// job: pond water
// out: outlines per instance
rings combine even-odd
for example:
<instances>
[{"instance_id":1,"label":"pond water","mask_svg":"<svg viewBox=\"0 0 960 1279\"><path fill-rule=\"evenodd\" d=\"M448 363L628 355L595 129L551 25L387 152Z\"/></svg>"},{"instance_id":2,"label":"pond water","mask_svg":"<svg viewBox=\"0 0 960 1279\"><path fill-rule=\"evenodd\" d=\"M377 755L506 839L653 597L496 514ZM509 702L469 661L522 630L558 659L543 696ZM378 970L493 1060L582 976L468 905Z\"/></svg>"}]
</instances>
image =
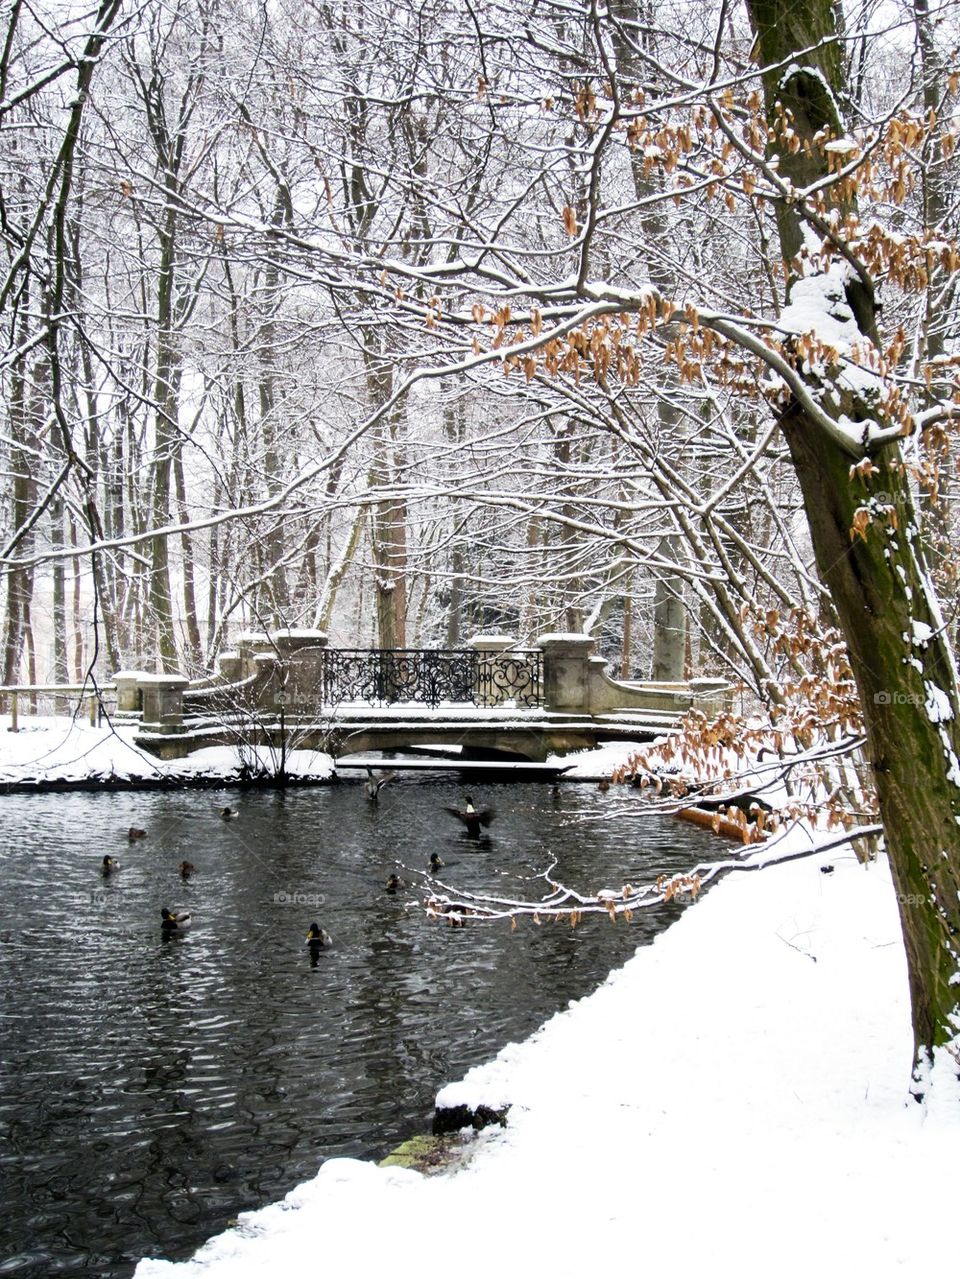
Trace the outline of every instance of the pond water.
<instances>
[{"instance_id":1,"label":"pond water","mask_svg":"<svg viewBox=\"0 0 960 1279\"><path fill-rule=\"evenodd\" d=\"M471 841L442 807L463 802L462 783L436 775L391 781L373 806L358 783L285 791L63 794L3 797L0 855L4 888L0 918L0 1204L0 1275L127 1277L144 1254L182 1259L242 1211L278 1199L331 1156L381 1157L402 1139L429 1129L437 1090L594 987L686 907L673 905L640 914L630 926L588 916L579 927L496 924L451 928L430 921L412 904L432 851L444 857L444 879L465 889L539 898L549 858L558 857L557 878L588 891L646 881L717 855L708 833L646 812L640 794L575 785L472 783L475 801L498 809L487 839ZM192 911L194 927L179 938L160 935L160 907ZM311 967L305 932L316 918L335 942ZM412 890L390 897L383 884L400 863ZM104 880L99 867L104 853L120 857L123 869ZM184 858L197 867L189 883L177 871ZM147 829L147 838L128 845L131 825ZM224 804L239 810L235 821L220 818Z\"/></svg>"}]
</instances>

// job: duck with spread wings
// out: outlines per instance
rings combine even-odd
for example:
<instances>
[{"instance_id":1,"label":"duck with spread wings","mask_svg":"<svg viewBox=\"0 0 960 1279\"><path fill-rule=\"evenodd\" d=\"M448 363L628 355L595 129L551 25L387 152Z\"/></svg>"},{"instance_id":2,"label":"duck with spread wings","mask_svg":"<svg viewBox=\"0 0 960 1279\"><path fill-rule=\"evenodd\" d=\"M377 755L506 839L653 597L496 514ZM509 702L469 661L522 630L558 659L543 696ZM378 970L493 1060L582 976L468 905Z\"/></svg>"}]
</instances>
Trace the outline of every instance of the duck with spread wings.
<instances>
[{"instance_id":1,"label":"duck with spread wings","mask_svg":"<svg viewBox=\"0 0 960 1279\"><path fill-rule=\"evenodd\" d=\"M467 835L476 839L480 837L482 828L489 826L495 816L495 810L489 807L478 810L474 805L472 798L468 795L465 799L465 805L463 809L448 806L444 807L447 812L456 818L465 826Z\"/></svg>"}]
</instances>

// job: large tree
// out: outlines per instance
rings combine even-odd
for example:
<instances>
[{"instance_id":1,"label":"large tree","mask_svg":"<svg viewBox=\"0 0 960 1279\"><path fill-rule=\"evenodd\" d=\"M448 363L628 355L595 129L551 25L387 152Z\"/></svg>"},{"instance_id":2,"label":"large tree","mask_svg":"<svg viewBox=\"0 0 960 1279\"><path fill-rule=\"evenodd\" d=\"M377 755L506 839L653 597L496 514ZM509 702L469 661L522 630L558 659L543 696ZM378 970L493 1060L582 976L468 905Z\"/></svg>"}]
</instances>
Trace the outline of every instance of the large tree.
<instances>
[{"instance_id":1,"label":"large tree","mask_svg":"<svg viewBox=\"0 0 960 1279\"><path fill-rule=\"evenodd\" d=\"M934 123L930 112L910 112L913 83L876 118L844 118L846 59L829 0L748 0L749 32L723 4L706 16L684 15L669 38L651 40L651 15L636 8L537 4L521 34L514 16L489 5L476 41L480 103L496 103L494 131L511 163L484 216L458 231L457 250L416 263L380 259L385 298L402 296L408 318L421 290L424 323L448 336L434 355L438 366L460 350L459 369L493 360L507 376L593 378L616 400L630 397L646 347L663 352L682 383L734 386L776 417L800 487L816 563L845 640L858 689L901 916L910 974L918 1089L935 1055L956 1075L960 1004L960 706L953 653L930 579L904 440L954 418L957 386L948 364L931 362L916 380L900 360L904 336L879 330L878 278L892 298L926 286L930 261L957 264L954 246L920 232L904 236L897 208L909 206L912 160ZM736 293L720 273L698 276L681 260L685 234L702 234L711 200L728 210L731 242L745 242L742 215L753 219L768 281L783 281L783 295L764 304L761 288ZM434 193L437 209L451 215L446 185ZM874 204L874 220L860 223L859 200ZM672 271L649 269L650 256L672 259ZM660 175L655 191L636 180L639 171ZM474 329L472 358L456 335ZM653 203L660 210L655 241L648 236ZM459 110L479 116L463 95ZM902 30L900 55L912 54Z\"/></svg>"},{"instance_id":2,"label":"large tree","mask_svg":"<svg viewBox=\"0 0 960 1279\"><path fill-rule=\"evenodd\" d=\"M835 23L836 8L825 0L748 0L762 74L765 113L770 137L766 169L776 160L776 216L791 305L789 323L818 344L830 345L841 328L848 351L833 359L823 351L811 369L797 338L782 349L803 384L784 397L779 416L800 484L817 563L841 622L862 703L867 732L867 752L875 778L908 959L918 1076L924 1072L935 1049L945 1048L956 1061L960 1015L960 716L954 655L932 586L902 442L910 433L953 412L949 401L922 418L900 415L900 403L880 376L860 376L879 352L875 263L859 244L855 173L850 184L831 180L831 162L857 156L839 107L844 95L843 52ZM815 232L815 252L802 258L807 229Z\"/></svg>"}]
</instances>

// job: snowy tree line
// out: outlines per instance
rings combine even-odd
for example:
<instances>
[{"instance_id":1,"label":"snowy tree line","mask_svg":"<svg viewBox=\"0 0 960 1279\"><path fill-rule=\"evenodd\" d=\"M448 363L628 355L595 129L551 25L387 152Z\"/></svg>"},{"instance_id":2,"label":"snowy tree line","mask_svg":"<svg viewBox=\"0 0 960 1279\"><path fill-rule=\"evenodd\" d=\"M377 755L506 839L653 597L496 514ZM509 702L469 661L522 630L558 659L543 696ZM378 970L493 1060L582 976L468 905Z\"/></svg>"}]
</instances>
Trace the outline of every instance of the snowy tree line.
<instances>
[{"instance_id":1,"label":"snowy tree line","mask_svg":"<svg viewBox=\"0 0 960 1279\"><path fill-rule=\"evenodd\" d=\"M687 116L717 51L717 81L736 86L749 62L752 36L744 13L657 7L655 26L640 6L625 6L600 40L597 15L581 5L513 7L455 5L207 5L107 6L49 26L36 6L11 5L4 65L5 426L5 680L81 677L92 650L93 576L103 662L202 669L238 629L320 624L345 643L456 645L474 630L498 626L527 642L543 630L592 628L624 674L732 673L768 702L824 665L810 634L828 646L833 620L811 569L797 492L772 417L757 400L755 371L695 369L666 328L644 360L628 351L617 382L574 346L535 369L532 356L506 378L473 356L474 335L448 313L481 309L491 267L459 282L434 315L429 300L464 247L509 238L509 257L491 273L506 286L574 270L589 211L599 196L604 213L589 230L592 274L653 282L672 298L696 287L718 305L747 297L758 316L776 309L780 288L768 206L686 147ZM648 123L629 110L616 148L605 148L595 100L609 57L636 95L669 95ZM849 41L865 93L886 93L885 44ZM74 135L65 125L82 53L104 31ZM462 371L390 399L409 373L453 364ZM53 642L54 670L33 652L36 611ZM389 259L409 266L410 285L380 278ZM910 331L928 338L918 313Z\"/></svg>"}]
</instances>

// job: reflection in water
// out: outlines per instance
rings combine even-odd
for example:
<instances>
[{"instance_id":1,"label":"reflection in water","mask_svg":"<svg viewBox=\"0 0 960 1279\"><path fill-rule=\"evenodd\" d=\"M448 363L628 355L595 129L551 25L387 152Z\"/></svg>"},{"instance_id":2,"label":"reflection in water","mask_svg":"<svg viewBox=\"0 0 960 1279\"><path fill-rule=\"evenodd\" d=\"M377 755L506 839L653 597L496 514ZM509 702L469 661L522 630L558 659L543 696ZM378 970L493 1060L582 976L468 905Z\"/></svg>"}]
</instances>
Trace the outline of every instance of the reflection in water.
<instances>
[{"instance_id":1,"label":"reflection in water","mask_svg":"<svg viewBox=\"0 0 960 1279\"><path fill-rule=\"evenodd\" d=\"M498 819L476 839L443 810L463 806L463 791L448 780L394 778L371 804L361 784L271 793L91 794L5 797L0 856L5 887L0 928L0 994L5 1050L0 1076L0 1275L127 1275L145 1253L181 1259L243 1210L280 1197L332 1155L378 1156L429 1124L436 1090L584 993L685 907L676 905L639 915L632 926L588 918L578 927L468 923L462 930L427 921L416 904L431 876L466 890L538 898L543 872L555 856L557 877L586 890L650 881L659 873L684 869L713 852L706 833L645 814L640 796L576 786L498 785L474 792L477 807L496 807ZM193 919L189 932L160 930L160 909ZM329 929L332 944L304 944L311 921ZM122 844L123 869L101 869ZM391 873L402 881L392 894L384 890ZM150 837L129 841L130 829L147 829Z\"/></svg>"}]
</instances>

